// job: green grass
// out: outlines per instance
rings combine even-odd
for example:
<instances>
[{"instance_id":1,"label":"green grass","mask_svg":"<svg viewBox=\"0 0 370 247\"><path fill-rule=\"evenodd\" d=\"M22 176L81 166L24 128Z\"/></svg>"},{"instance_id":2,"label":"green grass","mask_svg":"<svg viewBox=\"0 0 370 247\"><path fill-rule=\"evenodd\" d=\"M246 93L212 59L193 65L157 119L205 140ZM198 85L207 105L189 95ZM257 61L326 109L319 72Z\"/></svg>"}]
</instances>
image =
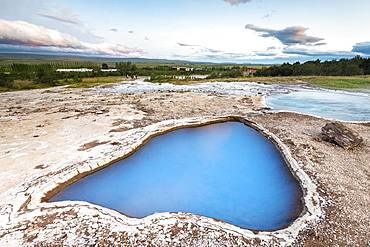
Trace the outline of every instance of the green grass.
<instances>
[{"instance_id":1,"label":"green grass","mask_svg":"<svg viewBox=\"0 0 370 247\"><path fill-rule=\"evenodd\" d=\"M337 89L366 89L370 88L370 76L294 76L292 77L256 77L246 78L245 81L248 81L264 83L306 83L310 85L319 87Z\"/></svg>"},{"instance_id":2,"label":"green grass","mask_svg":"<svg viewBox=\"0 0 370 247\"><path fill-rule=\"evenodd\" d=\"M5 92L11 91L9 89L9 88L4 87L0 87L0 93Z\"/></svg>"},{"instance_id":3,"label":"green grass","mask_svg":"<svg viewBox=\"0 0 370 247\"><path fill-rule=\"evenodd\" d=\"M27 80L15 80L10 88L6 87L0 87L0 92L17 91L22 90L39 89L51 87L48 85L42 84Z\"/></svg>"},{"instance_id":4,"label":"green grass","mask_svg":"<svg viewBox=\"0 0 370 247\"><path fill-rule=\"evenodd\" d=\"M115 83L122 81L127 80L125 77L119 76L109 76L107 77L98 77L86 78L82 78L82 81L80 82L75 82L71 79L66 82L62 80L63 84L68 84L70 88L89 88L98 86L106 84L110 84Z\"/></svg>"},{"instance_id":5,"label":"green grass","mask_svg":"<svg viewBox=\"0 0 370 247\"><path fill-rule=\"evenodd\" d=\"M308 78L307 81L311 84L316 86L328 88L347 89L365 89L370 88L370 76L364 76L342 77L332 77L329 76L325 77L318 77Z\"/></svg>"},{"instance_id":6,"label":"green grass","mask_svg":"<svg viewBox=\"0 0 370 247\"><path fill-rule=\"evenodd\" d=\"M95 87L101 85L115 83L122 81L127 80L125 77L119 76L109 76L105 77L82 78L80 82L76 82L72 79L64 80L59 80L56 86L69 85L70 88L88 88ZM52 87L51 85L38 83L28 80L16 80L12 83L11 87L0 87L0 92L4 92L35 89L40 89Z\"/></svg>"}]
</instances>

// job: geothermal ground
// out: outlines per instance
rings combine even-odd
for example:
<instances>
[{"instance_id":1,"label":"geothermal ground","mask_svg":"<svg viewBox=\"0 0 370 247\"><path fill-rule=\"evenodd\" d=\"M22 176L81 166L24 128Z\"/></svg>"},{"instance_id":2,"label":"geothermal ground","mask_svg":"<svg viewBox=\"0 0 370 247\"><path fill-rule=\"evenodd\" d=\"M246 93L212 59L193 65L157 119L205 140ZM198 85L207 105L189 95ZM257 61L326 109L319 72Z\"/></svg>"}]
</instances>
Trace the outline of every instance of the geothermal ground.
<instances>
[{"instance_id":1,"label":"geothermal ground","mask_svg":"<svg viewBox=\"0 0 370 247\"><path fill-rule=\"evenodd\" d=\"M265 110L261 96L223 95L218 93L192 92L153 92L124 94L106 93L91 89L71 89L62 87L50 89L15 92L0 94L0 218L0 246L71 246L94 245L159 246L239 246L274 245L314 246L368 246L370 242L370 145L370 123L344 123L364 137L364 144L352 150L345 150L333 144L322 141L318 136L321 129L329 120L293 113L275 113ZM239 117L254 123L279 143L283 151L292 156L297 167L290 167L298 174L306 174L310 178L304 181L307 192L312 197L304 219L285 230L274 232L252 232L240 229L221 222L185 213L153 215L142 220L129 218L114 211L83 202L44 203L45 196L78 178L132 151L141 145L146 136L184 125L194 125L228 117Z\"/></svg>"}]
</instances>

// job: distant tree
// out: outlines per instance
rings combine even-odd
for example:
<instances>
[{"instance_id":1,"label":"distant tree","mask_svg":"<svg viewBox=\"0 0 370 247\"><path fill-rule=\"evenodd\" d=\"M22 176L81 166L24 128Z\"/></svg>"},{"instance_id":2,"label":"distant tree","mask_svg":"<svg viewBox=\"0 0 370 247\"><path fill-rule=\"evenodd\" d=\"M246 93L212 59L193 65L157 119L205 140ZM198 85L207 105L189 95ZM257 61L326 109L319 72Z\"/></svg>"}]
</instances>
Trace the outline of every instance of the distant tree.
<instances>
[{"instance_id":1,"label":"distant tree","mask_svg":"<svg viewBox=\"0 0 370 247\"><path fill-rule=\"evenodd\" d=\"M0 73L0 87L2 87L11 88L13 85L13 80L10 76L3 73Z\"/></svg>"},{"instance_id":2,"label":"distant tree","mask_svg":"<svg viewBox=\"0 0 370 247\"><path fill-rule=\"evenodd\" d=\"M120 73L121 75L126 76L131 76L131 77L137 74L137 66L134 64L130 62L119 62L121 63L116 63L116 68Z\"/></svg>"},{"instance_id":3,"label":"distant tree","mask_svg":"<svg viewBox=\"0 0 370 247\"><path fill-rule=\"evenodd\" d=\"M365 75L370 75L370 58L366 58L368 59L363 59L360 66L362 69Z\"/></svg>"},{"instance_id":4,"label":"distant tree","mask_svg":"<svg viewBox=\"0 0 370 247\"><path fill-rule=\"evenodd\" d=\"M40 66L37 70L36 75L36 79L38 83L40 83L49 85L53 86L56 85L57 80L57 76L53 69L50 65L46 65L44 66Z\"/></svg>"},{"instance_id":5,"label":"distant tree","mask_svg":"<svg viewBox=\"0 0 370 247\"><path fill-rule=\"evenodd\" d=\"M109 69L109 66L105 63L103 63L101 67L103 69Z\"/></svg>"},{"instance_id":6,"label":"distant tree","mask_svg":"<svg viewBox=\"0 0 370 247\"><path fill-rule=\"evenodd\" d=\"M75 76L74 74L73 81L74 83L78 83L82 82L82 79L76 74Z\"/></svg>"}]
</instances>

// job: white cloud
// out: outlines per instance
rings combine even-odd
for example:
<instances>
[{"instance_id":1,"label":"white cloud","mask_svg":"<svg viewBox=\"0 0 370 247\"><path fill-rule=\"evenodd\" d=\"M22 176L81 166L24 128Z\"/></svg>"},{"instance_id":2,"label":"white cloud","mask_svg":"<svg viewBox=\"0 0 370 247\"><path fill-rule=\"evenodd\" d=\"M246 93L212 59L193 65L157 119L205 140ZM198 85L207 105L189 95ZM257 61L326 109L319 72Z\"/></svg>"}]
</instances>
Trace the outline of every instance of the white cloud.
<instances>
[{"instance_id":1,"label":"white cloud","mask_svg":"<svg viewBox=\"0 0 370 247\"><path fill-rule=\"evenodd\" d=\"M88 28L80 18L80 15L72 9L62 6L57 5L53 6L50 2L49 5L45 5L46 10L41 11L36 15L63 24L60 26L64 30L68 30L68 33L72 31L80 37L83 37L90 40L90 42L101 42L105 39L95 34L90 28Z\"/></svg>"},{"instance_id":2,"label":"white cloud","mask_svg":"<svg viewBox=\"0 0 370 247\"><path fill-rule=\"evenodd\" d=\"M77 25L81 25L82 23L79 19L78 15L75 14L70 11L63 9L61 10L59 10L58 13L39 13L38 15L42 17L43 17L57 21L69 24Z\"/></svg>"},{"instance_id":3,"label":"white cloud","mask_svg":"<svg viewBox=\"0 0 370 247\"><path fill-rule=\"evenodd\" d=\"M247 29L252 30L260 34L261 37L272 37L278 39L282 44L287 45L323 45L326 43L320 42L325 39L317 37L306 35L307 28L300 26L296 26L288 27L284 29L280 30L276 30L267 28L259 27L252 24L248 24L244 27Z\"/></svg>"},{"instance_id":4,"label":"white cloud","mask_svg":"<svg viewBox=\"0 0 370 247\"><path fill-rule=\"evenodd\" d=\"M0 44L28 47L38 47L45 48L43 47L58 48L62 50L67 48L70 53L70 51L83 52L89 54L109 55L118 56L126 56L132 54L141 54L144 52L140 49L132 48L119 44L100 43L96 44L82 42L71 35L41 26L36 25L23 21L9 21L0 19Z\"/></svg>"},{"instance_id":5,"label":"white cloud","mask_svg":"<svg viewBox=\"0 0 370 247\"><path fill-rule=\"evenodd\" d=\"M238 5L244 3L250 2L252 0L225 0L223 1L227 2L232 5Z\"/></svg>"},{"instance_id":6,"label":"white cloud","mask_svg":"<svg viewBox=\"0 0 370 247\"><path fill-rule=\"evenodd\" d=\"M193 53L188 55L188 58L192 59L196 59L215 60L219 60L230 61L234 59L239 59L246 58L253 55L254 54L239 53L223 51L224 50L215 49L207 47L201 45L191 44L181 43L177 43L178 46L190 49Z\"/></svg>"},{"instance_id":7,"label":"white cloud","mask_svg":"<svg viewBox=\"0 0 370 247\"><path fill-rule=\"evenodd\" d=\"M96 44L82 43L88 51L92 51L93 53L105 55L125 55L136 54L140 54L144 53L143 50L136 48L131 48L124 45L118 44L102 43Z\"/></svg>"}]
</instances>

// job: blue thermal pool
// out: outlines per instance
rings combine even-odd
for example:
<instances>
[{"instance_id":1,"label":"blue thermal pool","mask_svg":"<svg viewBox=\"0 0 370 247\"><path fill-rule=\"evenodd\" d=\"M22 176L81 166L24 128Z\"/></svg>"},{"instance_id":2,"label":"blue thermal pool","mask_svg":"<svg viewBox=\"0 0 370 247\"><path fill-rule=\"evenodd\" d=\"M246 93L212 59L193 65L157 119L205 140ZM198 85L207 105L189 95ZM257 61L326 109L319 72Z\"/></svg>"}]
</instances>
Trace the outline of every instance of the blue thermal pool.
<instances>
[{"instance_id":1,"label":"blue thermal pool","mask_svg":"<svg viewBox=\"0 0 370 247\"><path fill-rule=\"evenodd\" d=\"M302 200L302 190L297 181L291 173L278 149L268 139L252 128L238 122L228 122L199 127L176 130L154 138L132 155L110 166L88 176L67 187L50 199L51 202L62 201L85 201L116 210L131 217L141 218L160 212L187 212L224 221L240 227L255 230L276 230L289 226L301 213L303 209Z\"/></svg>"}]
</instances>

